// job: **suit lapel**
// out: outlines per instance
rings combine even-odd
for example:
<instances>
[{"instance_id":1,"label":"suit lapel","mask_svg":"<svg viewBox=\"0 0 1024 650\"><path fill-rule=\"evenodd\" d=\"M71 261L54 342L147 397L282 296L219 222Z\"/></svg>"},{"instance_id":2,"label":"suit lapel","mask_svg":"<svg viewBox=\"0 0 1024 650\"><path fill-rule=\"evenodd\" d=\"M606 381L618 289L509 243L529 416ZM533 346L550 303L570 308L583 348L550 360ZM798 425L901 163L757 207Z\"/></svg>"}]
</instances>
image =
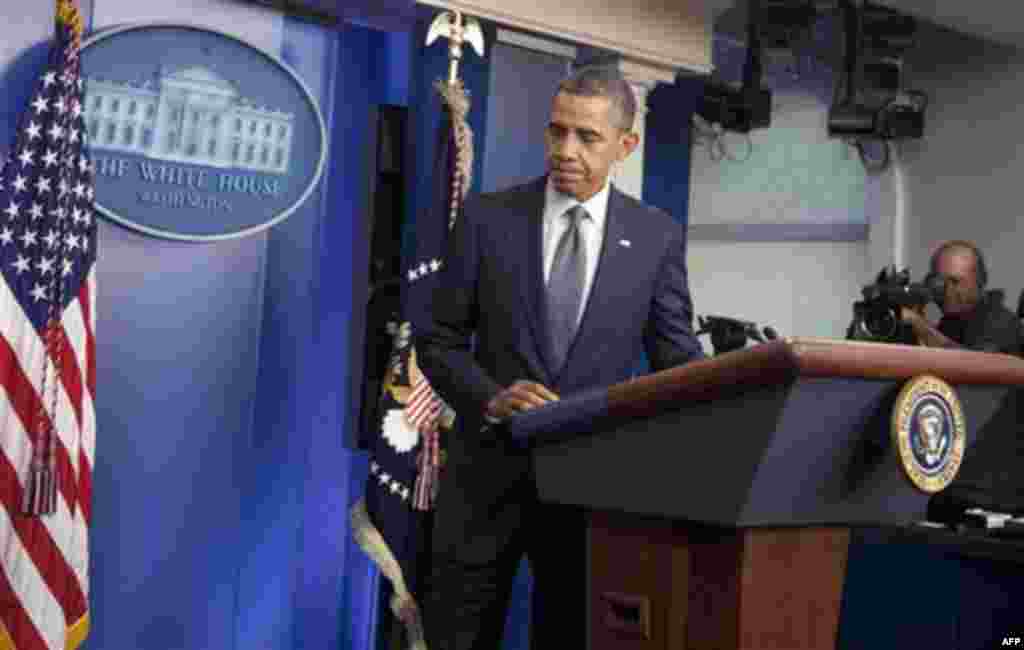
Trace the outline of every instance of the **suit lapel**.
<instances>
[{"instance_id":1,"label":"suit lapel","mask_svg":"<svg viewBox=\"0 0 1024 650\"><path fill-rule=\"evenodd\" d=\"M612 186L610 190L606 215L604 236L592 286L576 336L567 356L566 366L557 373L561 376L579 354L585 353L588 336L600 323L607 323L616 321L616 301L611 299L614 294L615 278L628 275L632 249L621 242L628 241L628 225L622 207L622 194Z\"/></svg>"},{"instance_id":2,"label":"suit lapel","mask_svg":"<svg viewBox=\"0 0 1024 650\"><path fill-rule=\"evenodd\" d=\"M525 309L525 317L530 329L537 356L541 361L545 375L544 383L549 386L553 380L545 314L545 303L546 297L543 276L543 218L546 177L542 179L534 185L533 191L525 193L521 208L523 214L516 221L522 229L518 240L525 243L525 259L517 267L520 274L519 285L522 289L522 299Z\"/></svg>"}]
</instances>

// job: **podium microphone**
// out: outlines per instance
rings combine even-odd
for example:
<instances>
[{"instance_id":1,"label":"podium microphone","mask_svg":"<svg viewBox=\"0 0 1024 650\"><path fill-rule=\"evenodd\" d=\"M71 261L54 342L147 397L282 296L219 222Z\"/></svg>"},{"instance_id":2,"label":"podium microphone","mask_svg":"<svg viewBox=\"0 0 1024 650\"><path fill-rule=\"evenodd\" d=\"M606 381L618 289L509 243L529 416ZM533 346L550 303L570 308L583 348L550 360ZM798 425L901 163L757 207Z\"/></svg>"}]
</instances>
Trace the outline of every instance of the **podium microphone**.
<instances>
[{"instance_id":1,"label":"podium microphone","mask_svg":"<svg viewBox=\"0 0 1024 650\"><path fill-rule=\"evenodd\" d=\"M749 340L761 343L778 339L778 334L772 327L766 327L759 331L755 323L728 317L711 315L704 317L698 316L698 323L700 328L695 335L710 334L712 345L716 355L744 348Z\"/></svg>"}]
</instances>

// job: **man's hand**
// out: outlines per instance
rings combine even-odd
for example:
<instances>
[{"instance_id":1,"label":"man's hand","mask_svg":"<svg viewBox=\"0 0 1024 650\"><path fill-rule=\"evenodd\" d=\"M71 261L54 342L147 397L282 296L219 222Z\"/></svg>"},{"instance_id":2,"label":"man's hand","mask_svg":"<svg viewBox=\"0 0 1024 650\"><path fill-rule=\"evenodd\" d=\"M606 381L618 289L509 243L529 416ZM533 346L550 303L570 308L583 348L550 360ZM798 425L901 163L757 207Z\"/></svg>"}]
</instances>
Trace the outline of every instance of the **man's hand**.
<instances>
[{"instance_id":1,"label":"man's hand","mask_svg":"<svg viewBox=\"0 0 1024 650\"><path fill-rule=\"evenodd\" d=\"M929 339L928 332L930 326L923 314L923 307L919 309L904 306L900 308L900 320L905 324L910 326L918 345L929 346Z\"/></svg>"},{"instance_id":2,"label":"man's hand","mask_svg":"<svg viewBox=\"0 0 1024 650\"><path fill-rule=\"evenodd\" d=\"M531 409L559 399L558 395L539 383L524 380L519 380L498 393L486 406L485 415L490 419L500 420L519 412Z\"/></svg>"},{"instance_id":3,"label":"man's hand","mask_svg":"<svg viewBox=\"0 0 1024 650\"><path fill-rule=\"evenodd\" d=\"M955 348L961 347L940 332L928 322L923 313L925 307L921 306L920 310L901 306L900 317L903 322L910 325L919 344L926 347Z\"/></svg>"},{"instance_id":4,"label":"man's hand","mask_svg":"<svg viewBox=\"0 0 1024 650\"><path fill-rule=\"evenodd\" d=\"M900 317L903 322L913 326L916 323L920 324L924 319L924 305L917 309L905 306L900 308Z\"/></svg>"}]
</instances>

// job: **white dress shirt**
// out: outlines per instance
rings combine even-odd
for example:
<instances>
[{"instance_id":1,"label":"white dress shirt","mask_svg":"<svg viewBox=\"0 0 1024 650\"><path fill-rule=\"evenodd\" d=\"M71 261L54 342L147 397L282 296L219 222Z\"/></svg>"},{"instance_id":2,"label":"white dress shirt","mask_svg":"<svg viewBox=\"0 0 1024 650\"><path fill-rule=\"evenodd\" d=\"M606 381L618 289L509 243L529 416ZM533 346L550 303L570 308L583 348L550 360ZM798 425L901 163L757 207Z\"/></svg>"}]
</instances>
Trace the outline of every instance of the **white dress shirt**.
<instances>
[{"instance_id":1,"label":"white dress shirt","mask_svg":"<svg viewBox=\"0 0 1024 650\"><path fill-rule=\"evenodd\" d=\"M543 247L544 277L545 285L548 283L559 239L569 226L569 219L564 216L569 209L577 205L583 205L589 216L580 221L580 231L585 253L585 280L577 320L578 327L585 309L593 283L598 260L600 256L604 234L610 184L607 180L604 187L588 200L582 203L573 197L561 193L556 190L549 178L545 193L545 205L543 215Z\"/></svg>"},{"instance_id":2,"label":"white dress shirt","mask_svg":"<svg viewBox=\"0 0 1024 650\"><path fill-rule=\"evenodd\" d=\"M588 216L580 221L580 230L585 252L585 282L577 319L578 327L587 304L592 286L603 242L610 185L607 180L602 189L589 199L581 203L573 197L561 193L555 190L549 178L546 186L542 236L544 283L548 283L559 239L569 226L569 220L563 216L570 208L580 204L586 209ZM485 424L481 427L481 431L487 430L490 426L501 421L485 412L484 416Z\"/></svg>"}]
</instances>

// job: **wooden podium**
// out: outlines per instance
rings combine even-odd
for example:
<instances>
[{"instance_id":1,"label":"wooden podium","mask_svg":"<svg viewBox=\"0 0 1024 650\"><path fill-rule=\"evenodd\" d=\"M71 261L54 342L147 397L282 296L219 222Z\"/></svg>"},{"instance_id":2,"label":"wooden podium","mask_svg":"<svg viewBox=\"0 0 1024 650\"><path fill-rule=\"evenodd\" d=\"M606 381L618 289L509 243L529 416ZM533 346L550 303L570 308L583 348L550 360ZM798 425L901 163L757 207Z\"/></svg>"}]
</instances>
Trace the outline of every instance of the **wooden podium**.
<instances>
[{"instance_id":1,"label":"wooden podium","mask_svg":"<svg viewBox=\"0 0 1024 650\"><path fill-rule=\"evenodd\" d=\"M904 380L923 374L937 375L955 388L965 413L969 446L982 437L1018 424L1015 387L1024 385L1024 360L1005 355L828 340L793 339L771 342L636 379L574 401L573 397L520 416L518 433L532 442L539 496L548 501L585 507L589 512L589 647L593 650L790 650L835 648L850 526L906 523L924 519L929 496L916 488L905 475L889 437L892 408Z\"/></svg>"}]
</instances>

